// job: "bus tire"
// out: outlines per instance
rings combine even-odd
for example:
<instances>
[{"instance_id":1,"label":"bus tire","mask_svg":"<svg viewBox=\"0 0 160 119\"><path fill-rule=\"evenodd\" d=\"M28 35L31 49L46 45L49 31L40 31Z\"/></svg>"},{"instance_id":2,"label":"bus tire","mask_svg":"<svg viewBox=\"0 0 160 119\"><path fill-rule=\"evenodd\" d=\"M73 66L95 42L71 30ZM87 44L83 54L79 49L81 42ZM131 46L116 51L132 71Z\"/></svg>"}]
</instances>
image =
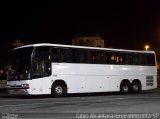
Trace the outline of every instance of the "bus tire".
<instances>
[{"instance_id":1,"label":"bus tire","mask_svg":"<svg viewBox=\"0 0 160 119\"><path fill-rule=\"evenodd\" d=\"M128 94L130 91L130 83L126 81L123 81L120 86L120 93L123 94Z\"/></svg>"},{"instance_id":2,"label":"bus tire","mask_svg":"<svg viewBox=\"0 0 160 119\"><path fill-rule=\"evenodd\" d=\"M136 81L137 82L132 82L131 87L131 92L135 94L140 93L142 88L141 85L141 83Z\"/></svg>"},{"instance_id":3,"label":"bus tire","mask_svg":"<svg viewBox=\"0 0 160 119\"><path fill-rule=\"evenodd\" d=\"M60 82L55 82L52 87L51 90L51 95L55 97L62 97L66 95L67 91L67 90L66 86L62 85L64 84Z\"/></svg>"}]
</instances>

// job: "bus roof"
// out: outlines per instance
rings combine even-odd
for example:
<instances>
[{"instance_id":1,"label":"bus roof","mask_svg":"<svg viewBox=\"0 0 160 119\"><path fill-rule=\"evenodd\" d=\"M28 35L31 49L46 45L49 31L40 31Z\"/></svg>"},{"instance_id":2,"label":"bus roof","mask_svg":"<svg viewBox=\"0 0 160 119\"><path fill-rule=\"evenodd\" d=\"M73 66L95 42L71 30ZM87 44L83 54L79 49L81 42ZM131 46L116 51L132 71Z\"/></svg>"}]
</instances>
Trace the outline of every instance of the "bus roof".
<instances>
[{"instance_id":1,"label":"bus roof","mask_svg":"<svg viewBox=\"0 0 160 119\"><path fill-rule=\"evenodd\" d=\"M14 48L14 50L22 48L31 47L47 46L53 46L57 47L55 46L59 47L74 48L78 48L91 49L100 50L104 50L119 51L132 52L147 53L156 53L154 51L150 51L136 50L130 50L122 49L108 48L93 47L86 46L82 46L70 45L57 44L45 43L38 43L36 44L31 44L18 47Z\"/></svg>"}]
</instances>

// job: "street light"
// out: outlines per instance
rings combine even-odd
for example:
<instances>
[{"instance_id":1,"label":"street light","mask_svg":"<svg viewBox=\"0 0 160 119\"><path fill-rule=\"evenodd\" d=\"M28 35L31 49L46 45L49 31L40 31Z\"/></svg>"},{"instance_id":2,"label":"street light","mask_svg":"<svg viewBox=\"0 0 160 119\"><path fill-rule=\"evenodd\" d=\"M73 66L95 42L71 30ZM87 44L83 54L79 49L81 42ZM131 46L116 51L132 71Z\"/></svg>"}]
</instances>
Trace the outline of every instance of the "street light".
<instances>
[{"instance_id":1,"label":"street light","mask_svg":"<svg viewBox=\"0 0 160 119\"><path fill-rule=\"evenodd\" d=\"M145 49L146 51L151 47L149 45L145 45Z\"/></svg>"}]
</instances>

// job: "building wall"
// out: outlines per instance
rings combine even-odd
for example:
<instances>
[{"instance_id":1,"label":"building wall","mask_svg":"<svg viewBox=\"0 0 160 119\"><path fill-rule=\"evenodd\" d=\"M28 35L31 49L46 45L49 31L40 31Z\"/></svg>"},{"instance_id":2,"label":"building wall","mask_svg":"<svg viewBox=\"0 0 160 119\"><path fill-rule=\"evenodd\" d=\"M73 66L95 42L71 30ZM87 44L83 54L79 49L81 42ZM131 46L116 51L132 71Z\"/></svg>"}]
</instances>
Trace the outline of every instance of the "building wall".
<instances>
[{"instance_id":1,"label":"building wall","mask_svg":"<svg viewBox=\"0 0 160 119\"><path fill-rule=\"evenodd\" d=\"M78 37L74 39L72 39L72 44L75 45L85 46L98 47L105 47L104 44L104 39L103 39L99 36L80 36L82 37Z\"/></svg>"}]
</instances>

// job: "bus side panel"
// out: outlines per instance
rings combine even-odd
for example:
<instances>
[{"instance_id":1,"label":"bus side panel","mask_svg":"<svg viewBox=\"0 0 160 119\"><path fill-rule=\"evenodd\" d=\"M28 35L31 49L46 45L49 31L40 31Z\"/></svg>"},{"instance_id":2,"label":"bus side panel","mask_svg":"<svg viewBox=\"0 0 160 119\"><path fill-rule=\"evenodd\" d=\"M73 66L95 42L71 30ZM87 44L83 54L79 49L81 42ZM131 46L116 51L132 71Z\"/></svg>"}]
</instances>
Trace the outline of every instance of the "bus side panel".
<instances>
[{"instance_id":1,"label":"bus side panel","mask_svg":"<svg viewBox=\"0 0 160 119\"><path fill-rule=\"evenodd\" d=\"M43 82L43 78L35 78L37 79L33 79L32 82L32 88L33 86L32 90L32 94L43 94L43 84L44 86Z\"/></svg>"},{"instance_id":2,"label":"bus side panel","mask_svg":"<svg viewBox=\"0 0 160 119\"><path fill-rule=\"evenodd\" d=\"M67 85L67 93L84 93L85 91L85 76L80 75L76 75L62 74L58 74L56 78L54 78L54 81L64 81Z\"/></svg>"},{"instance_id":3,"label":"bus side panel","mask_svg":"<svg viewBox=\"0 0 160 119\"><path fill-rule=\"evenodd\" d=\"M32 84L34 88L32 88L32 93L35 94L51 94L51 88L53 81L53 76L48 76L50 77L37 78L32 80Z\"/></svg>"},{"instance_id":4,"label":"bus side panel","mask_svg":"<svg viewBox=\"0 0 160 119\"><path fill-rule=\"evenodd\" d=\"M60 80L64 81L67 85L67 92L70 93L81 93L85 92L85 75L82 73L85 72L85 68L80 66L81 65L71 64L60 63L56 63L54 64L53 62L52 67L53 67L52 70L53 79L54 81L59 80Z\"/></svg>"},{"instance_id":5,"label":"bus side panel","mask_svg":"<svg viewBox=\"0 0 160 119\"><path fill-rule=\"evenodd\" d=\"M146 90L156 88L156 70L154 66L142 66L122 65L112 65L92 64L84 64L60 63L56 63L58 64L53 64L53 69L52 74L58 76L53 80L63 80L66 82L68 90L68 93L95 92L119 91L120 89L120 85L122 80L126 79L130 81L131 82L136 79L140 80L140 81L142 85L142 90ZM146 77L149 76L153 76L153 85L146 85Z\"/></svg>"},{"instance_id":6,"label":"bus side panel","mask_svg":"<svg viewBox=\"0 0 160 119\"><path fill-rule=\"evenodd\" d=\"M54 80L53 74L52 76L47 77L43 78L43 85L42 86L43 90L43 94L51 94L51 90L52 84Z\"/></svg>"},{"instance_id":7,"label":"bus side panel","mask_svg":"<svg viewBox=\"0 0 160 119\"><path fill-rule=\"evenodd\" d=\"M143 71L146 73L143 75L144 80L143 78L142 83L143 81L142 86L142 90L147 90L157 88L157 68L154 66L148 66L144 68L143 67Z\"/></svg>"},{"instance_id":8,"label":"bus side panel","mask_svg":"<svg viewBox=\"0 0 160 119\"><path fill-rule=\"evenodd\" d=\"M89 75L86 75L85 86L86 92L103 92L111 90L110 89L110 79L106 76L97 76L91 75L93 76Z\"/></svg>"},{"instance_id":9,"label":"bus side panel","mask_svg":"<svg viewBox=\"0 0 160 119\"><path fill-rule=\"evenodd\" d=\"M87 64L74 64L60 63L58 64L54 64L52 65L53 69L53 75L57 75L56 80L63 80L66 82L68 90L68 93L74 93L91 92L103 92L110 91L110 80L108 76L106 75L107 73L105 72L110 71L106 68L111 68L106 65L101 65L93 64L95 65Z\"/></svg>"}]
</instances>

